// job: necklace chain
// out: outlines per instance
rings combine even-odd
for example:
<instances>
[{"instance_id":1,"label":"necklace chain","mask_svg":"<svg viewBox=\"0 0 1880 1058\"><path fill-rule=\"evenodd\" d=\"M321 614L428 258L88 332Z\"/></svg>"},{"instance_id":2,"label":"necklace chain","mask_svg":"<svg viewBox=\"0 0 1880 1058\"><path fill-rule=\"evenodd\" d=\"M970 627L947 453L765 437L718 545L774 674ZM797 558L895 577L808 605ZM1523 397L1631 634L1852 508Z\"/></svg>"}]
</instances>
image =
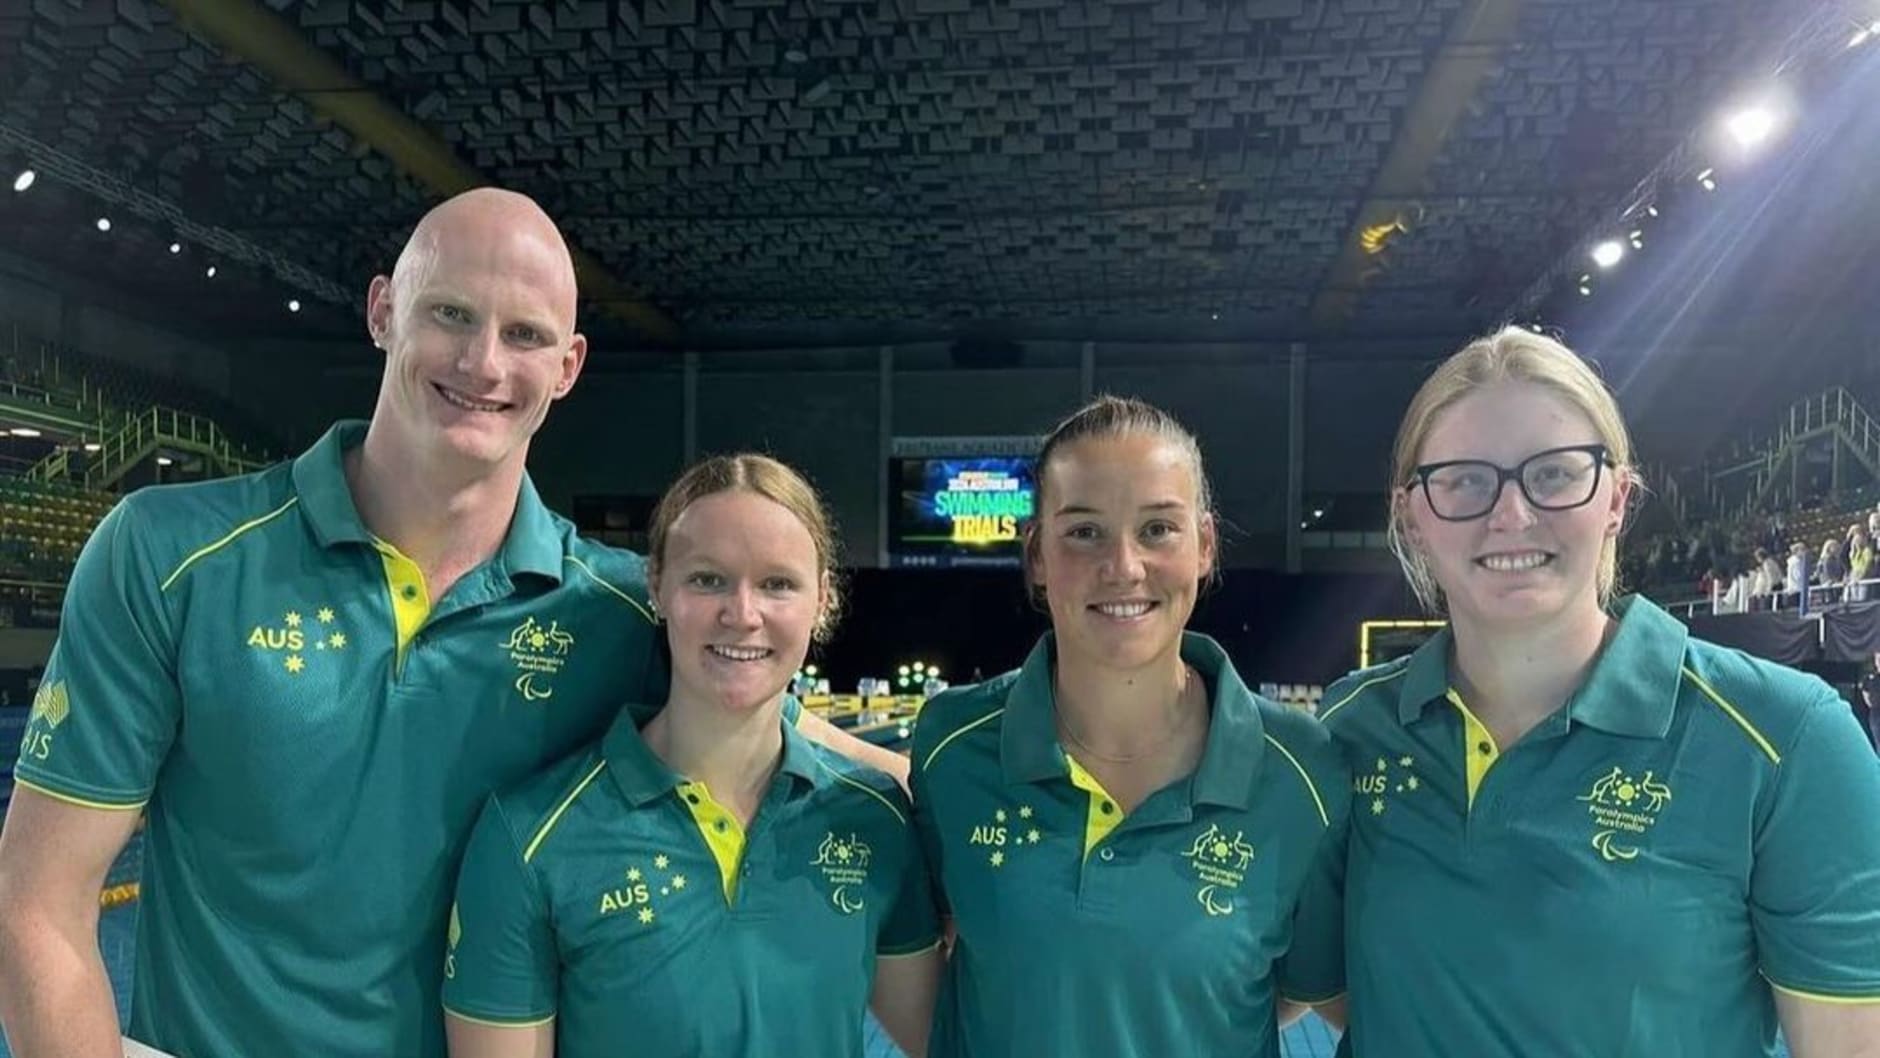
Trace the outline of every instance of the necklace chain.
<instances>
[{"instance_id":1,"label":"necklace chain","mask_svg":"<svg viewBox=\"0 0 1880 1058\"><path fill-rule=\"evenodd\" d=\"M1164 750L1187 726L1193 710L1181 708L1189 694L1194 674L1192 667L1183 665L1183 681L1177 697L1179 715L1159 740L1151 746L1132 754L1114 755L1103 753L1093 748L1077 734L1062 710L1055 710L1059 728L1068 740L1089 756L1106 763L1125 764L1140 761Z\"/></svg>"}]
</instances>

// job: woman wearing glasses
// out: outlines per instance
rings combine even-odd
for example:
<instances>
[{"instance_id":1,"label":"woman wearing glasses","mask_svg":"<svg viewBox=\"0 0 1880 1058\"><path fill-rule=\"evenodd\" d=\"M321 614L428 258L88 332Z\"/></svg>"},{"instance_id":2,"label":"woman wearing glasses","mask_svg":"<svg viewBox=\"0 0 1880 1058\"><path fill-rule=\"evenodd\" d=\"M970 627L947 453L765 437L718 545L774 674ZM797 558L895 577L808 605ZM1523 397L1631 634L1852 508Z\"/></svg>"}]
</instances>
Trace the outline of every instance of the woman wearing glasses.
<instances>
[{"instance_id":1,"label":"woman wearing glasses","mask_svg":"<svg viewBox=\"0 0 1880 1058\"><path fill-rule=\"evenodd\" d=\"M1358 771L1343 897L1350 1026L1341 1053L1419 1058L1458 1054L1744 1056L1771 1054L1779 1024L1797 1057L1872 1055L1880 1034L1880 769L1845 704L1820 680L1701 641L1644 597L1615 600L1615 550L1630 497L1639 486L1626 429L1611 395L1578 356L1547 338L1514 328L1473 343L1443 364L1414 397L1395 443L1391 539L1408 579L1424 603L1451 624L1412 656L1347 677L1328 692L1322 717Z\"/></svg>"}]
</instances>

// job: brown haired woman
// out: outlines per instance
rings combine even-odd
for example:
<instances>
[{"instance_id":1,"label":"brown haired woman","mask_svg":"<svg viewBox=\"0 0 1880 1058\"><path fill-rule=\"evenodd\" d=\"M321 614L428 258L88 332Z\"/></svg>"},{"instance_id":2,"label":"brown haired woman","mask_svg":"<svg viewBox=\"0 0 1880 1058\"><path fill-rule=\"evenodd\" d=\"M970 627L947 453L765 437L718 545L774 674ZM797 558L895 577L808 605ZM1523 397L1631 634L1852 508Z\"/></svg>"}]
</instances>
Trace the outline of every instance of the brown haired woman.
<instances>
[{"instance_id":1,"label":"brown haired woman","mask_svg":"<svg viewBox=\"0 0 1880 1058\"><path fill-rule=\"evenodd\" d=\"M1165 1058L1176 1055L1279 1056L1276 1020L1281 988L1294 999L1322 999L1323 967L1291 950L1297 899L1308 876L1341 858L1349 779L1326 735L1311 719L1250 693L1218 643L1184 630L1201 585L1216 567L1216 529L1196 440L1170 414L1139 401L1104 397L1073 415L1046 438L1038 463L1039 511L1026 536L1027 576L1053 627L1018 671L941 694L924 707L915 732L911 775L921 836L958 932L936 1020L933 1054L951 1056L1077 1055L1081 1058Z\"/></svg>"},{"instance_id":2,"label":"brown haired woman","mask_svg":"<svg viewBox=\"0 0 1880 1058\"><path fill-rule=\"evenodd\" d=\"M628 1053L646 1057L763 1054L861 1057L865 1009L872 1008L892 1037L913 1056L923 1055L940 965L936 912L905 799L894 779L851 763L805 740L785 718L786 688L814 640L826 635L837 607L833 532L813 489L789 467L761 455L712 458L691 469L669 490L654 515L648 580L666 630L674 674L666 706L637 732L628 709L601 743L489 803L466 852L451 926L445 997L453 1058L577 1058Z\"/></svg>"}]
</instances>

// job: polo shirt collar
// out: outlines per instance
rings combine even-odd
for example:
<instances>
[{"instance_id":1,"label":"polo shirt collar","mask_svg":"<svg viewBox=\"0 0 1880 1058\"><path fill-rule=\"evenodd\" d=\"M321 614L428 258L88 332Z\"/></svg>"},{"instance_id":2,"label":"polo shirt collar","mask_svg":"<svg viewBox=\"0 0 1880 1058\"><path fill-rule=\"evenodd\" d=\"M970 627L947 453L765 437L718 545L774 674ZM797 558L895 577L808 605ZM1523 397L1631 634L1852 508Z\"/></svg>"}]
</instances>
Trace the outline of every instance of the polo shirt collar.
<instances>
[{"instance_id":1,"label":"polo shirt collar","mask_svg":"<svg viewBox=\"0 0 1880 1058\"><path fill-rule=\"evenodd\" d=\"M1415 650L1406 664L1405 675L1399 690L1398 711L1400 721L1407 724L1420 718L1428 704L1444 697L1450 686L1449 666L1452 638L1451 629L1445 625Z\"/></svg>"},{"instance_id":2,"label":"polo shirt collar","mask_svg":"<svg viewBox=\"0 0 1880 1058\"><path fill-rule=\"evenodd\" d=\"M301 510L321 546L330 547L343 543L372 543L372 535L359 515L348 486L343 465L344 452L363 443L368 423L357 420L336 422L313 446L294 460L291 475Z\"/></svg>"},{"instance_id":3,"label":"polo shirt collar","mask_svg":"<svg viewBox=\"0 0 1880 1058\"><path fill-rule=\"evenodd\" d=\"M559 583L563 573L564 545L556 519L543 503L526 471L521 480L515 511L501 550L502 564L511 576L520 573L534 574Z\"/></svg>"},{"instance_id":4,"label":"polo shirt collar","mask_svg":"<svg viewBox=\"0 0 1880 1058\"><path fill-rule=\"evenodd\" d=\"M374 538L357 511L344 471L344 453L363 443L369 424L362 420L342 420L331 427L318 441L293 462L291 475L301 508L319 543L325 548L344 543L373 544ZM503 569L510 575L527 572L561 582L564 551L559 525L542 501L526 472L521 481L515 512L499 553Z\"/></svg>"},{"instance_id":5,"label":"polo shirt collar","mask_svg":"<svg viewBox=\"0 0 1880 1058\"><path fill-rule=\"evenodd\" d=\"M1265 732L1257 701L1238 676L1224 650L1212 638L1196 633L1183 633L1180 657L1202 675L1211 691L1211 720L1206 746L1191 783L1195 802L1249 808L1265 756ZM1001 765L1008 784L1067 778L1068 766L1056 732L1054 687L1055 635L1047 632L1028 656L1006 697L1001 736Z\"/></svg>"},{"instance_id":6,"label":"polo shirt collar","mask_svg":"<svg viewBox=\"0 0 1880 1058\"><path fill-rule=\"evenodd\" d=\"M1669 730L1675 709L1690 631L1680 622L1644 597L1635 596L1619 601L1612 610L1620 625L1601 651L1585 683L1570 697L1567 712L1570 721L1621 736L1663 738ZM1398 718L1406 724L1419 719L1428 705L1445 697L1451 685L1449 669L1452 638L1447 626L1420 646L1409 660L1398 698Z\"/></svg>"},{"instance_id":7,"label":"polo shirt collar","mask_svg":"<svg viewBox=\"0 0 1880 1058\"><path fill-rule=\"evenodd\" d=\"M1685 625L1647 599L1634 595L1614 607L1621 623L1595 663L1587 681L1570 700L1569 713L1572 720L1619 736L1664 738L1670 728L1679 694L1690 631Z\"/></svg>"},{"instance_id":8,"label":"polo shirt collar","mask_svg":"<svg viewBox=\"0 0 1880 1058\"><path fill-rule=\"evenodd\" d=\"M602 754L614 783L632 806L637 808L672 792L688 779L672 769L650 749L640 734L632 710L623 708L603 739ZM786 720L779 717L784 749L777 776L789 779L794 792L818 789L830 782L828 770L820 763L815 747Z\"/></svg>"}]
</instances>

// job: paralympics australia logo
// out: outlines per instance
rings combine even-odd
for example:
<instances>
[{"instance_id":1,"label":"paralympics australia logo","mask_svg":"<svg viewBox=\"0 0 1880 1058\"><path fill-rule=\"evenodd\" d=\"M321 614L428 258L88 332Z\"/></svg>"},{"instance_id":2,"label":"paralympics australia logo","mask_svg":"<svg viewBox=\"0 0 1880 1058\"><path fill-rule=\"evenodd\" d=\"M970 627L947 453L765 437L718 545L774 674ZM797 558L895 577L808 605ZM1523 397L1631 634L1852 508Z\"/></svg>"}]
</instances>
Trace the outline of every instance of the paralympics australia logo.
<instances>
[{"instance_id":1,"label":"paralympics australia logo","mask_svg":"<svg viewBox=\"0 0 1880 1058\"><path fill-rule=\"evenodd\" d=\"M1245 873L1255 856L1255 849L1245 840L1244 831L1237 830L1230 836L1216 824L1210 826L1196 838L1189 850L1181 855L1190 861L1199 883L1196 899L1209 917L1225 916L1235 910L1233 898L1244 880Z\"/></svg>"},{"instance_id":2,"label":"paralympics australia logo","mask_svg":"<svg viewBox=\"0 0 1880 1058\"><path fill-rule=\"evenodd\" d=\"M817 853L810 866L820 868L826 884L830 886L830 901L841 914L851 915L864 910L867 875L872 858L872 850L862 839L852 833L844 839L829 831L818 847Z\"/></svg>"},{"instance_id":3,"label":"paralympics australia logo","mask_svg":"<svg viewBox=\"0 0 1880 1058\"><path fill-rule=\"evenodd\" d=\"M513 629L502 645L519 673L513 685L526 701L537 701L550 698L554 692L550 682L562 669L575 642L572 634L560 628L557 621L543 627L532 615Z\"/></svg>"},{"instance_id":4,"label":"paralympics australia logo","mask_svg":"<svg viewBox=\"0 0 1880 1058\"><path fill-rule=\"evenodd\" d=\"M1595 831L1590 844L1606 862L1620 862L1632 860L1640 854L1636 841L1651 830L1664 807L1672 800L1672 789L1648 770L1636 778L1615 765L1611 770L1595 781L1588 792L1576 799L1586 804Z\"/></svg>"}]
</instances>

